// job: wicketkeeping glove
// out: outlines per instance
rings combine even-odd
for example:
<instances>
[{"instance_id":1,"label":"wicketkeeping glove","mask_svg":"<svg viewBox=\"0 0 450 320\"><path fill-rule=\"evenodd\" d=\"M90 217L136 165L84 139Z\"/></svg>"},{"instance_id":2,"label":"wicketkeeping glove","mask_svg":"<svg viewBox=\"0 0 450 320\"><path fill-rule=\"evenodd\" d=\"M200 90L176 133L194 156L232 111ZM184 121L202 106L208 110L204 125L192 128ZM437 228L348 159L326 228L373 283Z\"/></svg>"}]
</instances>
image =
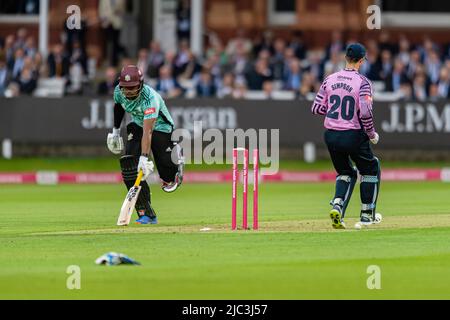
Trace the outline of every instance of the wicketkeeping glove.
<instances>
[{"instance_id":1,"label":"wicketkeeping glove","mask_svg":"<svg viewBox=\"0 0 450 320\"><path fill-rule=\"evenodd\" d=\"M120 135L120 129L113 128L113 133L108 134L107 139L107 144L108 148L113 154L117 154L117 155L122 153L124 149L124 143L122 138Z\"/></svg>"},{"instance_id":2,"label":"wicketkeeping glove","mask_svg":"<svg viewBox=\"0 0 450 320\"><path fill-rule=\"evenodd\" d=\"M149 176L154 170L154 165L152 161L149 161L147 157L143 156L142 156L139 158L138 173L141 169L143 173L143 180L146 180Z\"/></svg>"}]
</instances>

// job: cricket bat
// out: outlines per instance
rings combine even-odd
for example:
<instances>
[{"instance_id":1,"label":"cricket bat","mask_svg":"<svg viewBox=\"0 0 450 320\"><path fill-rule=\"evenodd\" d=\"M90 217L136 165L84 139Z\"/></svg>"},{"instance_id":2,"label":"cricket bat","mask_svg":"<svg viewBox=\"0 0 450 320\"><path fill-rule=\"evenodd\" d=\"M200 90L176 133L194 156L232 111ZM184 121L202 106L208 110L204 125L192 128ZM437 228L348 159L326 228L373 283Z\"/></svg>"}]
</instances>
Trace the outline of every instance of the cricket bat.
<instances>
[{"instance_id":1,"label":"cricket bat","mask_svg":"<svg viewBox=\"0 0 450 320\"><path fill-rule=\"evenodd\" d=\"M143 177L143 173L141 169L134 186L130 189L121 208L120 214L117 222L117 226L128 226L130 222L134 209L137 200L140 192L141 188L140 184Z\"/></svg>"}]
</instances>

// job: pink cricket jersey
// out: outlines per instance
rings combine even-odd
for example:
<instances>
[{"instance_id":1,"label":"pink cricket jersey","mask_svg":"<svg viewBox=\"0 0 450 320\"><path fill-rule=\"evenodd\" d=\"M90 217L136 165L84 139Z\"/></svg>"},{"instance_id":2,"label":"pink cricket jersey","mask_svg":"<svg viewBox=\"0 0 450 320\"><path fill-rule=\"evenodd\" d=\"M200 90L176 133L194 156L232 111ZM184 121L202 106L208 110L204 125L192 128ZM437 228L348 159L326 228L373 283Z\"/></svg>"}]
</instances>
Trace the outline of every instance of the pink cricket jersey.
<instances>
[{"instance_id":1,"label":"pink cricket jersey","mask_svg":"<svg viewBox=\"0 0 450 320\"><path fill-rule=\"evenodd\" d=\"M321 86L313 104L312 109L313 114L325 115L324 126L328 129L340 131L349 130L359 130L363 128L371 140L375 135L375 129L372 111L373 93L371 81L354 70L345 69L327 77Z\"/></svg>"}]
</instances>

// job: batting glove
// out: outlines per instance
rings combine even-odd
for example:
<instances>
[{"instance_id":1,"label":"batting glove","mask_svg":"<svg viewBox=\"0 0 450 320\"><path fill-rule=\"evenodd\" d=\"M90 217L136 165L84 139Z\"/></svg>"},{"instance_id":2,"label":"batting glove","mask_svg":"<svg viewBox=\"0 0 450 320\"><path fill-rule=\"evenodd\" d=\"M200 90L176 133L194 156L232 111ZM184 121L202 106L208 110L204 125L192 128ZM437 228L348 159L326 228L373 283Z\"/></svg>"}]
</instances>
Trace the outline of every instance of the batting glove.
<instances>
[{"instance_id":1,"label":"batting glove","mask_svg":"<svg viewBox=\"0 0 450 320\"><path fill-rule=\"evenodd\" d=\"M379 140L379 136L378 133L374 133L374 134L373 138L370 139L371 143L375 145L378 144Z\"/></svg>"},{"instance_id":2,"label":"batting glove","mask_svg":"<svg viewBox=\"0 0 450 320\"><path fill-rule=\"evenodd\" d=\"M146 180L149 176L150 174L154 172L154 166L153 162L148 160L148 157L142 156L139 158L138 173L141 169L143 173L143 180Z\"/></svg>"},{"instance_id":3,"label":"batting glove","mask_svg":"<svg viewBox=\"0 0 450 320\"><path fill-rule=\"evenodd\" d=\"M124 149L124 143L122 138L120 135L120 129L113 128L113 133L108 134L107 139L107 145L109 150L114 154L118 155L122 153Z\"/></svg>"}]
</instances>

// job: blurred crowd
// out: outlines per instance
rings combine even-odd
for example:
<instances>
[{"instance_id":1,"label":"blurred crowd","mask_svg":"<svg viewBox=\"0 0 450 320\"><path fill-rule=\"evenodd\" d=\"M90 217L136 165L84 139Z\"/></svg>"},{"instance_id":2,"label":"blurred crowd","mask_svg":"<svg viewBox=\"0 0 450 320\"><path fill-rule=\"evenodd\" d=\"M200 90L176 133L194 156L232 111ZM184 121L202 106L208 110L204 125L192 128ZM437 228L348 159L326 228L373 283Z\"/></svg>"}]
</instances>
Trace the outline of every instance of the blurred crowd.
<instances>
[{"instance_id":1,"label":"blurred crowd","mask_svg":"<svg viewBox=\"0 0 450 320\"><path fill-rule=\"evenodd\" d=\"M27 28L19 28L16 34L12 34L0 40L0 96L13 97L21 95L31 95L36 90L39 78L55 78L63 80L66 86L66 93L81 93L82 81L87 81L87 78L82 76L87 74L87 64L88 58L83 47L78 39L73 39L65 44L57 44L53 45L46 60L38 50L36 38L28 33Z\"/></svg>"},{"instance_id":2,"label":"blurred crowd","mask_svg":"<svg viewBox=\"0 0 450 320\"><path fill-rule=\"evenodd\" d=\"M66 33L65 43L53 45L46 61L37 50L36 39L28 34L27 29L21 28L16 33L0 40L0 96L30 95L36 90L38 78L57 78L66 80L66 94L82 94L86 83L91 87L95 85L97 95L111 95L114 89L121 66L136 63L146 76L146 80L167 98L192 97L247 98L256 92L263 98L271 99L280 96L299 99L310 98L318 89L322 80L328 75L345 67L344 57L346 45L359 39L344 39L343 34L337 31L332 33L330 42L324 49L308 48L300 31L293 31L289 37L280 38L268 31L251 38L242 30L238 30L234 38L224 44L216 35L210 35L203 55L197 56L190 50L188 33L179 41L177 50L164 52L158 41L152 41L147 48L142 48L136 58L126 57L126 52L119 51L110 59L106 59L95 75L89 77L88 63L91 57L87 57L83 35ZM382 32L378 38L362 41L367 47L367 61L359 71L378 84L376 88L381 92L395 93L398 99L424 101L450 98L450 45L439 46L426 36L420 43L411 43L405 35L392 40L387 32ZM115 47L117 39L111 39Z\"/></svg>"}]
</instances>

